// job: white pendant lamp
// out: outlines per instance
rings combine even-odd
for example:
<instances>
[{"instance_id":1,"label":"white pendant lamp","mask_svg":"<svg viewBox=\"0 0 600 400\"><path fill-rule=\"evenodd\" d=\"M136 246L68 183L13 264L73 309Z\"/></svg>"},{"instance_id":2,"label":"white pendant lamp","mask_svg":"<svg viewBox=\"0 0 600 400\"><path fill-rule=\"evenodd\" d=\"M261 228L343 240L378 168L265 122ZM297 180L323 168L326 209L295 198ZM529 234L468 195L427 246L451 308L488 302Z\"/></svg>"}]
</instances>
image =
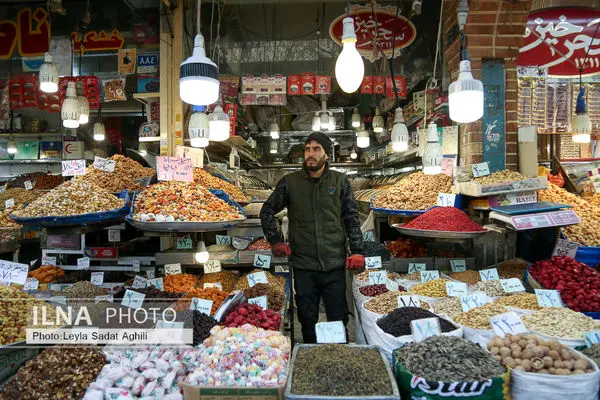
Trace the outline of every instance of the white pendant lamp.
<instances>
[{"instance_id":1,"label":"white pendant lamp","mask_svg":"<svg viewBox=\"0 0 600 400\"><path fill-rule=\"evenodd\" d=\"M458 123L470 123L482 118L484 110L484 100L483 85L481 81L474 79L471 70L470 60L464 60L460 62L460 70L458 79L449 85L449 113L450 119Z\"/></svg>"},{"instance_id":2,"label":"white pendant lamp","mask_svg":"<svg viewBox=\"0 0 600 400\"><path fill-rule=\"evenodd\" d=\"M279 139L280 135L280 129L278 123L275 121L273 121L270 125L270 130L269 128L270 133L270 137L273 139Z\"/></svg>"},{"instance_id":3,"label":"white pendant lamp","mask_svg":"<svg viewBox=\"0 0 600 400\"><path fill-rule=\"evenodd\" d=\"M356 142L357 147L362 148L366 148L370 146L370 137L369 132L365 130L365 128L364 124L361 124L360 129L356 132L357 137Z\"/></svg>"},{"instance_id":4,"label":"white pendant lamp","mask_svg":"<svg viewBox=\"0 0 600 400\"><path fill-rule=\"evenodd\" d=\"M443 157L442 148L439 142L437 127L437 125L432 123L428 127L428 136L424 151L422 158L423 170L424 174L429 175L441 174L441 166Z\"/></svg>"},{"instance_id":5,"label":"white pendant lamp","mask_svg":"<svg viewBox=\"0 0 600 400\"><path fill-rule=\"evenodd\" d=\"M383 117L381 114L380 109L379 107L376 107L376 113L372 121L373 131L376 133L382 133L385 125Z\"/></svg>"},{"instance_id":6,"label":"white pendant lamp","mask_svg":"<svg viewBox=\"0 0 600 400\"><path fill-rule=\"evenodd\" d=\"M276 139L271 139L270 144L270 153L272 154L276 154L278 150L278 143Z\"/></svg>"},{"instance_id":7,"label":"white pendant lamp","mask_svg":"<svg viewBox=\"0 0 600 400\"><path fill-rule=\"evenodd\" d=\"M353 160L357 159L358 155L355 149L353 148L350 154L350 158Z\"/></svg>"},{"instance_id":8,"label":"white pendant lamp","mask_svg":"<svg viewBox=\"0 0 600 400\"><path fill-rule=\"evenodd\" d=\"M61 108L61 118L63 121L63 126L66 128L78 128L80 124L79 120L80 118L80 106L77 97L76 91L75 82L69 82L67 87L66 96L63 101Z\"/></svg>"},{"instance_id":9,"label":"white pendant lamp","mask_svg":"<svg viewBox=\"0 0 600 400\"><path fill-rule=\"evenodd\" d=\"M10 136L7 145L7 151L9 154L13 154L13 155L17 153L16 143L13 136L11 134Z\"/></svg>"},{"instance_id":10,"label":"white pendant lamp","mask_svg":"<svg viewBox=\"0 0 600 400\"><path fill-rule=\"evenodd\" d=\"M204 39L200 31L200 15L201 1L197 0L197 34L194 40L194 47L192 55L180 64L180 96L181 100L189 104L196 105L209 105L214 103L218 100L219 90L218 68L215 63L206 57L204 46Z\"/></svg>"},{"instance_id":11,"label":"white pendant lamp","mask_svg":"<svg viewBox=\"0 0 600 400\"><path fill-rule=\"evenodd\" d=\"M329 115L327 111L327 108L326 101L322 101L322 108L320 114L320 130L325 131L329 130Z\"/></svg>"},{"instance_id":12,"label":"white pendant lamp","mask_svg":"<svg viewBox=\"0 0 600 400\"><path fill-rule=\"evenodd\" d=\"M227 140L229 138L230 130L230 122L229 115L225 113L220 105L216 105L214 112L209 116L209 139L212 141L216 141L218 142Z\"/></svg>"},{"instance_id":13,"label":"white pendant lamp","mask_svg":"<svg viewBox=\"0 0 600 400\"><path fill-rule=\"evenodd\" d=\"M200 241L197 247L197 251L194 256L197 263L203 264L207 262L209 259L210 255L206 248L204 241Z\"/></svg>"},{"instance_id":14,"label":"white pendant lamp","mask_svg":"<svg viewBox=\"0 0 600 400\"><path fill-rule=\"evenodd\" d=\"M354 27L354 20L350 16L343 19L343 34L342 39L343 49L337 59L335 67L335 74L337 82L341 89L347 93L353 93L359 88L363 80L364 74L364 63L362 58L356 48L356 43L357 39Z\"/></svg>"},{"instance_id":15,"label":"white pendant lamp","mask_svg":"<svg viewBox=\"0 0 600 400\"><path fill-rule=\"evenodd\" d=\"M193 106L193 113L190 119L188 126L188 132L190 139L190 145L193 147L202 148L208 146L209 142L209 122L208 117L205 112L205 106Z\"/></svg>"},{"instance_id":16,"label":"white pendant lamp","mask_svg":"<svg viewBox=\"0 0 600 400\"><path fill-rule=\"evenodd\" d=\"M58 86L59 78L56 66L53 62L52 57L50 53L46 52L44 58L44 63L41 65L39 74L40 90L46 93L54 93L58 91Z\"/></svg>"},{"instance_id":17,"label":"white pendant lamp","mask_svg":"<svg viewBox=\"0 0 600 400\"><path fill-rule=\"evenodd\" d=\"M315 111L315 116L313 117L312 124L312 130L315 131L320 131L321 127L321 122L318 110L316 113Z\"/></svg>"},{"instance_id":18,"label":"white pendant lamp","mask_svg":"<svg viewBox=\"0 0 600 400\"><path fill-rule=\"evenodd\" d=\"M392 129L391 136L392 148L394 152L408 151L409 133L407 127L404 121L402 108L398 107L395 111L395 118L394 125Z\"/></svg>"},{"instance_id":19,"label":"white pendant lamp","mask_svg":"<svg viewBox=\"0 0 600 400\"><path fill-rule=\"evenodd\" d=\"M587 113L585 101L585 90L582 86L578 95L576 106L575 115L572 122L572 130L573 132L572 141L579 144L590 143L591 139L592 122L588 113Z\"/></svg>"},{"instance_id":20,"label":"white pendant lamp","mask_svg":"<svg viewBox=\"0 0 600 400\"><path fill-rule=\"evenodd\" d=\"M332 111L329 111L328 114L329 114L328 119L329 117L329 126L328 130L331 131L335 131L336 129L336 123L335 118Z\"/></svg>"},{"instance_id":21,"label":"white pendant lamp","mask_svg":"<svg viewBox=\"0 0 600 400\"><path fill-rule=\"evenodd\" d=\"M95 141L101 141L105 140L105 127L101 120L100 120L94 124L93 129L93 137Z\"/></svg>"},{"instance_id":22,"label":"white pendant lamp","mask_svg":"<svg viewBox=\"0 0 600 400\"><path fill-rule=\"evenodd\" d=\"M78 81L76 85L77 99L79 104L79 108L80 114L79 121L80 125L86 125L89 121L89 100L85 97L85 93L82 81Z\"/></svg>"},{"instance_id":23,"label":"white pendant lamp","mask_svg":"<svg viewBox=\"0 0 600 400\"><path fill-rule=\"evenodd\" d=\"M361 118L358 111L358 108L354 108L354 110L351 121L351 124L353 128L357 128L360 127L361 122Z\"/></svg>"}]
</instances>

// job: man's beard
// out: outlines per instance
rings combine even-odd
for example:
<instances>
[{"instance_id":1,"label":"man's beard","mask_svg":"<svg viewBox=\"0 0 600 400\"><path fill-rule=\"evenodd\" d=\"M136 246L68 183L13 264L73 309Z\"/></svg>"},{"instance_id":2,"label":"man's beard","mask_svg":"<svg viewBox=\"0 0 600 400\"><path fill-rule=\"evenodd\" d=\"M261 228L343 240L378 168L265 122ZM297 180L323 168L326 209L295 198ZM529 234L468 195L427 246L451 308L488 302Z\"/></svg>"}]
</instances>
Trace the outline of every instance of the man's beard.
<instances>
[{"instance_id":1,"label":"man's beard","mask_svg":"<svg viewBox=\"0 0 600 400\"><path fill-rule=\"evenodd\" d=\"M319 171L325 164L326 160L324 155L322 158L318 160L313 158L309 159L316 162L316 164L312 165L308 165L306 159L304 163L304 164L307 170L313 172Z\"/></svg>"}]
</instances>

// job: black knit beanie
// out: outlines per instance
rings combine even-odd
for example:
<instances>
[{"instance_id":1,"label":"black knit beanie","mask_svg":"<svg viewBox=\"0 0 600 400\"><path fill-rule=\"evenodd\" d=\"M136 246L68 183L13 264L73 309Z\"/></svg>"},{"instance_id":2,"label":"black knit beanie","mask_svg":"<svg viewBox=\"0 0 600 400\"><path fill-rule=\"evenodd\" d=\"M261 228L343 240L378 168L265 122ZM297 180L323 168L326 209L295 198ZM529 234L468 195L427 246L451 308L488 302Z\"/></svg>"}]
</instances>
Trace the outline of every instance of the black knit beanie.
<instances>
[{"instance_id":1,"label":"black knit beanie","mask_svg":"<svg viewBox=\"0 0 600 400\"><path fill-rule=\"evenodd\" d=\"M329 137L323 133L319 132L312 132L307 138L305 142L305 146L312 141L316 141L317 142L322 146L324 150L327 155L331 155L332 147L333 144Z\"/></svg>"}]
</instances>

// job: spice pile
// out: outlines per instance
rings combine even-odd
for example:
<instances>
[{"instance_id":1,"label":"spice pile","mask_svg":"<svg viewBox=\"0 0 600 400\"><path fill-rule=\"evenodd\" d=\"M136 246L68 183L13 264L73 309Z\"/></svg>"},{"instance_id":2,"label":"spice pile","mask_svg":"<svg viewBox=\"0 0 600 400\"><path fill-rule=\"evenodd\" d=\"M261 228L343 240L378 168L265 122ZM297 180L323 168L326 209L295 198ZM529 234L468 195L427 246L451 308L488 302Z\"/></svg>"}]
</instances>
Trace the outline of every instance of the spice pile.
<instances>
[{"instance_id":1,"label":"spice pile","mask_svg":"<svg viewBox=\"0 0 600 400\"><path fill-rule=\"evenodd\" d=\"M409 210L424 210L436 205L437 203L438 192L446 193L450 193L452 189L452 178L444 174L434 175L426 175L422 172L416 172L406 177L389 189L375 196L372 201L373 206L377 208Z\"/></svg>"},{"instance_id":2,"label":"spice pile","mask_svg":"<svg viewBox=\"0 0 600 400\"><path fill-rule=\"evenodd\" d=\"M486 176L474 178L473 181L479 184L484 185L491 184L508 182L526 180L530 178L521 174L515 171L507 170L501 170L503 171L498 171Z\"/></svg>"},{"instance_id":3,"label":"spice pile","mask_svg":"<svg viewBox=\"0 0 600 400\"><path fill-rule=\"evenodd\" d=\"M226 292L230 292L234 290L237 279L237 275L230 271L223 270L215 273L204 274L199 280L197 285L201 288L205 288L205 284L210 283L221 283L221 290Z\"/></svg>"},{"instance_id":4,"label":"spice pile","mask_svg":"<svg viewBox=\"0 0 600 400\"><path fill-rule=\"evenodd\" d=\"M109 192L119 192L123 190L133 191L141 189L142 185L139 181L140 179L152 177L155 173L154 169L145 167L133 160L122 155L116 154L108 159L116 162L114 172L109 172L97 169L92 164L87 170L86 175L77 178L89 182L102 187Z\"/></svg>"},{"instance_id":5,"label":"spice pile","mask_svg":"<svg viewBox=\"0 0 600 400\"><path fill-rule=\"evenodd\" d=\"M176 307L175 306L176 311L180 311L189 309L193 298L195 298L212 301L212 306L211 310L210 315L214 315L223 302L227 297L228 293L220 290L214 287L204 289L200 288L195 288L188 291L185 296L178 301Z\"/></svg>"},{"instance_id":6,"label":"spice pile","mask_svg":"<svg viewBox=\"0 0 600 400\"><path fill-rule=\"evenodd\" d=\"M556 308L545 308L532 314L522 316L521 318L525 326L533 332L553 337L569 339L583 339L584 333L600 329L600 321L595 320L581 313L565 308Z\"/></svg>"},{"instance_id":7,"label":"spice pile","mask_svg":"<svg viewBox=\"0 0 600 400\"><path fill-rule=\"evenodd\" d=\"M50 216L72 216L84 214L109 211L119 209L125 205L123 200L106 191L102 187L80 180L73 180L66 182L39 198L32 202L22 210L15 211L13 215L23 218L32 218Z\"/></svg>"},{"instance_id":8,"label":"spice pile","mask_svg":"<svg viewBox=\"0 0 600 400\"><path fill-rule=\"evenodd\" d=\"M404 228L435 231L468 232L480 232L485 231L480 225L470 219L466 213L454 207L436 207L426 212L403 226Z\"/></svg>"},{"instance_id":9,"label":"spice pile","mask_svg":"<svg viewBox=\"0 0 600 400\"><path fill-rule=\"evenodd\" d=\"M237 208L220 199L198 184L174 181L156 183L144 189L136 196L134 219L145 222L206 222L240 220L245 218Z\"/></svg>"},{"instance_id":10,"label":"spice pile","mask_svg":"<svg viewBox=\"0 0 600 400\"><path fill-rule=\"evenodd\" d=\"M271 309L264 310L259 305L244 303L235 308L232 312L228 314L223 325L227 327L240 327L246 324L249 324L264 329L278 331L281 326L281 315Z\"/></svg>"},{"instance_id":11,"label":"spice pile","mask_svg":"<svg viewBox=\"0 0 600 400\"><path fill-rule=\"evenodd\" d=\"M430 381L455 382L465 382L484 381L501 375L507 371L492 355L478 345L465 339L449 336L432 336L419 343L413 343L394 351L397 360L413 375L424 378Z\"/></svg>"},{"instance_id":12,"label":"spice pile","mask_svg":"<svg viewBox=\"0 0 600 400\"><path fill-rule=\"evenodd\" d=\"M144 302L153 301L155 305L157 303L162 303L164 299L170 306L173 301L180 299L183 295L183 293L170 292L161 290L152 285L145 288L130 289L136 292L141 293L145 295ZM119 300L123 298L127 289L123 287L119 292L114 295L114 299Z\"/></svg>"},{"instance_id":13,"label":"spice pile","mask_svg":"<svg viewBox=\"0 0 600 400\"><path fill-rule=\"evenodd\" d=\"M28 273L28 277L37 279L41 284L45 284L53 282L57 279L62 277L66 274L62 268L55 266L46 265L39 268Z\"/></svg>"},{"instance_id":14,"label":"spice pile","mask_svg":"<svg viewBox=\"0 0 600 400\"><path fill-rule=\"evenodd\" d=\"M228 194L231 199L239 203L247 203L248 201L246 196L236 186L229 183L212 175L206 171L200 168L194 168L194 182L199 184L207 189L221 190Z\"/></svg>"},{"instance_id":15,"label":"spice pile","mask_svg":"<svg viewBox=\"0 0 600 400\"><path fill-rule=\"evenodd\" d=\"M66 296L69 299L82 299L93 300L96 296L105 295L106 293L104 289L97 286L88 281L81 281L76 283L73 286L66 288L60 292L60 295Z\"/></svg>"},{"instance_id":16,"label":"spice pile","mask_svg":"<svg viewBox=\"0 0 600 400\"><path fill-rule=\"evenodd\" d=\"M423 243L408 239L399 238L394 241L391 241L386 244L386 248L387 248L394 258L405 258L424 257L428 257L428 251L426 247Z\"/></svg>"},{"instance_id":17,"label":"spice pile","mask_svg":"<svg viewBox=\"0 0 600 400\"><path fill-rule=\"evenodd\" d=\"M392 312L398 308L398 296L407 294L399 291L391 291L380 295L368 301L364 305L365 309L366 309L377 314L383 315L388 314ZM424 301L420 301L420 307L424 309L430 309L430 305Z\"/></svg>"},{"instance_id":18,"label":"spice pile","mask_svg":"<svg viewBox=\"0 0 600 400\"><path fill-rule=\"evenodd\" d=\"M476 329L485 330L491 330L492 328L489 318L493 316L505 313L509 311L507 308L501 305L492 303L489 303L482 306L474 308L466 312L458 314L454 319L459 324Z\"/></svg>"},{"instance_id":19,"label":"spice pile","mask_svg":"<svg viewBox=\"0 0 600 400\"><path fill-rule=\"evenodd\" d=\"M291 393L295 395L345 397L372 396L381 396L392 395L392 388L382 356L377 349L360 347L351 347L343 345L328 345L309 347L302 347L297 350L291 381Z\"/></svg>"},{"instance_id":20,"label":"spice pile","mask_svg":"<svg viewBox=\"0 0 600 400\"><path fill-rule=\"evenodd\" d=\"M411 329L411 321L426 318L437 318L440 324L441 332L450 332L459 329L450 322L430 312L419 307L403 307L395 310L389 314L377 320L377 325L385 332L395 337L399 337L412 334Z\"/></svg>"},{"instance_id":21,"label":"spice pile","mask_svg":"<svg viewBox=\"0 0 600 400\"><path fill-rule=\"evenodd\" d=\"M471 270L468 270L464 271L456 272L449 274L450 278L472 285L478 283L480 280L480 275L478 271Z\"/></svg>"},{"instance_id":22,"label":"spice pile","mask_svg":"<svg viewBox=\"0 0 600 400\"><path fill-rule=\"evenodd\" d=\"M197 279L196 275L186 274L172 274L164 277L163 280L164 290L168 292L186 293L193 287L196 285Z\"/></svg>"},{"instance_id":23,"label":"spice pile","mask_svg":"<svg viewBox=\"0 0 600 400\"><path fill-rule=\"evenodd\" d=\"M258 283L252 287L244 290L244 294L248 300L250 299L263 296L267 296L268 308L279 312L283 309L285 302L285 294L271 286L263 283Z\"/></svg>"}]
</instances>

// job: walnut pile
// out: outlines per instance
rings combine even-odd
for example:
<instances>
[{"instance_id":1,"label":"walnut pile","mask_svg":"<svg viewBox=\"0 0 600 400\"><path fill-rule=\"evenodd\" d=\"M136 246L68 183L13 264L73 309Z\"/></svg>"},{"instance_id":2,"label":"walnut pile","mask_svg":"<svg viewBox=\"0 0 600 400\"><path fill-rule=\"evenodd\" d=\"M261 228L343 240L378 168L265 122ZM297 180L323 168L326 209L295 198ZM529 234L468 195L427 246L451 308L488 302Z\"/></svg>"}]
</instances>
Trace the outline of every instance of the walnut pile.
<instances>
[{"instance_id":1,"label":"walnut pile","mask_svg":"<svg viewBox=\"0 0 600 400\"><path fill-rule=\"evenodd\" d=\"M447 193L451 193L452 189L452 178L444 174L434 175L426 175L422 172L416 172L406 177L386 191L373 197L373 207L380 208L398 210L425 210L437 204L438 192Z\"/></svg>"},{"instance_id":2,"label":"walnut pile","mask_svg":"<svg viewBox=\"0 0 600 400\"><path fill-rule=\"evenodd\" d=\"M143 178L152 177L155 173L154 169L145 167L135 161L120 154L116 154L108 159L115 161L115 168L114 172L109 172L95 169L93 165L88 168L85 175L77 178L77 179L93 183L104 188L106 190L113 193L125 190L131 191L141 189L143 185L138 181Z\"/></svg>"}]
</instances>

